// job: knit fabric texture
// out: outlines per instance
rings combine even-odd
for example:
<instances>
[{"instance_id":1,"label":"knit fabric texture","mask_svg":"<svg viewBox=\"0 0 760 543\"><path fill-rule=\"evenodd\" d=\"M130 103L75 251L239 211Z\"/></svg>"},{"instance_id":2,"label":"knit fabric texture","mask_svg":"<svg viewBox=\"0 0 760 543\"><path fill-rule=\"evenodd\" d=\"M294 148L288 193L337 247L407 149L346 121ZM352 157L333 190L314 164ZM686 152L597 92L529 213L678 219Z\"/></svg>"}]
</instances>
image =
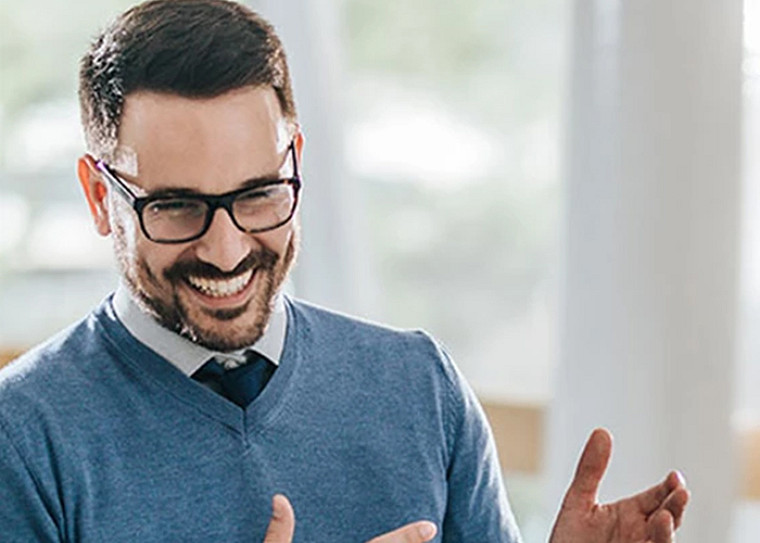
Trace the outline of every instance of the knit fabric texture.
<instances>
[{"instance_id":1,"label":"knit fabric texture","mask_svg":"<svg viewBox=\"0 0 760 543\"><path fill-rule=\"evenodd\" d=\"M288 330L280 366L263 391L245 410L190 378L128 333L115 316L109 299L81 321L0 371L0 540L4 542L262 542L275 492L287 495L296 511L295 543L360 543L414 520L429 519L440 527L436 542L516 543L519 538L503 487L492 436L474 395L442 348L422 332L399 331L354 319L287 298Z\"/></svg>"}]
</instances>

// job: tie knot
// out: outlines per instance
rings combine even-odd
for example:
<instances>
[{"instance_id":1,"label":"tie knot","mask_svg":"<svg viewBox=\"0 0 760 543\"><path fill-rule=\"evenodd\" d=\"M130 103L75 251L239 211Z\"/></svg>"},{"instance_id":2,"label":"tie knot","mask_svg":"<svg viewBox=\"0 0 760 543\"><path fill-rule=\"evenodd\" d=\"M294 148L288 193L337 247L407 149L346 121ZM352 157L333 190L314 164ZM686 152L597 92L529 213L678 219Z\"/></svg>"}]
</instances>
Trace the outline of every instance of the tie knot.
<instances>
[{"instance_id":1,"label":"tie knot","mask_svg":"<svg viewBox=\"0 0 760 543\"><path fill-rule=\"evenodd\" d=\"M264 357L255 351L250 350L245 353L245 363L227 371L220 362L214 358L205 363L200 369L193 374L193 378L240 406L244 408L261 392L268 382L277 367Z\"/></svg>"}]
</instances>

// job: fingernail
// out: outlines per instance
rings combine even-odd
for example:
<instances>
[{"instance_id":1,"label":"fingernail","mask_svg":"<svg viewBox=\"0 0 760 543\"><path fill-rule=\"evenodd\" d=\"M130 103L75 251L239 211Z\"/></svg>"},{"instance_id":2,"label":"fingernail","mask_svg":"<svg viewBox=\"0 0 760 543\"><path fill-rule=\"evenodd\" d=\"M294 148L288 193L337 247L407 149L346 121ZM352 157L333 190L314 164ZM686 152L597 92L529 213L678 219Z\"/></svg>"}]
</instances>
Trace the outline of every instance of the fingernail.
<instances>
[{"instance_id":1,"label":"fingernail","mask_svg":"<svg viewBox=\"0 0 760 543\"><path fill-rule=\"evenodd\" d=\"M418 531L419 535L426 540L434 536L436 532L436 526L431 523L425 523L419 526Z\"/></svg>"},{"instance_id":2,"label":"fingernail","mask_svg":"<svg viewBox=\"0 0 760 543\"><path fill-rule=\"evenodd\" d=\"M675 470L676 475L680 484L684 486L686 486L686 481L684 476L679 470Z\"/></svg>"}]
</instances>

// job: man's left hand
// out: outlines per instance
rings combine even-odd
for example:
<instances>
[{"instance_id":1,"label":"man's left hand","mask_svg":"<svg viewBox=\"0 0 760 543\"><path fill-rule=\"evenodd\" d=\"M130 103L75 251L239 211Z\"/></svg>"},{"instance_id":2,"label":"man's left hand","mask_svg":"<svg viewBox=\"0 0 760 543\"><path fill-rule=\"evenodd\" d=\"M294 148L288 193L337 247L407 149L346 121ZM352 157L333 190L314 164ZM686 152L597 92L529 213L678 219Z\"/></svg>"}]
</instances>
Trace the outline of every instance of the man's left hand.
<instances>
[{"instance_id":1,"label":"man's left hand","mask_svg":"<svg viewBox=\"0 0 760 543\"><path fill-rule=\"evenodd\" d=\"M676 529L680 526L689 495L682 478L677 472L671 472L664 481L641 493L610 504L597 504L599 486L610 460L612 448L612 437L605 429L597 429L590 436L579 461L575 476L565 496L551 535L550 543L670 543L674 541Z\"/></svg>"}]
</instances>

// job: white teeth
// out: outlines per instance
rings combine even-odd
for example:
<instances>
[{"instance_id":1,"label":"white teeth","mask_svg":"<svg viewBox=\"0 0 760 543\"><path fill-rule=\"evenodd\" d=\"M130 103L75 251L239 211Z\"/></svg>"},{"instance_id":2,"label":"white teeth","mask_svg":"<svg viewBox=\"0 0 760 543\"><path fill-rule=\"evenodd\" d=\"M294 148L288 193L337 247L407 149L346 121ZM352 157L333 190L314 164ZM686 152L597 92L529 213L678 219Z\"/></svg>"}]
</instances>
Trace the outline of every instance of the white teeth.
<instances>
[{"instance_id":1,"label":"white teeth","mask_svg":"<svg viewBox=\"0 0 760 543\"><path fill-rule=\"evenodd\" d=\"M243 290L248 284L253 274L253 270L250 270L234 278L226 280L214 280L206 278L189 276L187 279L192 286L207 296L216 297L222 297L234 295Z\"/></svg>"}]
</instances>

